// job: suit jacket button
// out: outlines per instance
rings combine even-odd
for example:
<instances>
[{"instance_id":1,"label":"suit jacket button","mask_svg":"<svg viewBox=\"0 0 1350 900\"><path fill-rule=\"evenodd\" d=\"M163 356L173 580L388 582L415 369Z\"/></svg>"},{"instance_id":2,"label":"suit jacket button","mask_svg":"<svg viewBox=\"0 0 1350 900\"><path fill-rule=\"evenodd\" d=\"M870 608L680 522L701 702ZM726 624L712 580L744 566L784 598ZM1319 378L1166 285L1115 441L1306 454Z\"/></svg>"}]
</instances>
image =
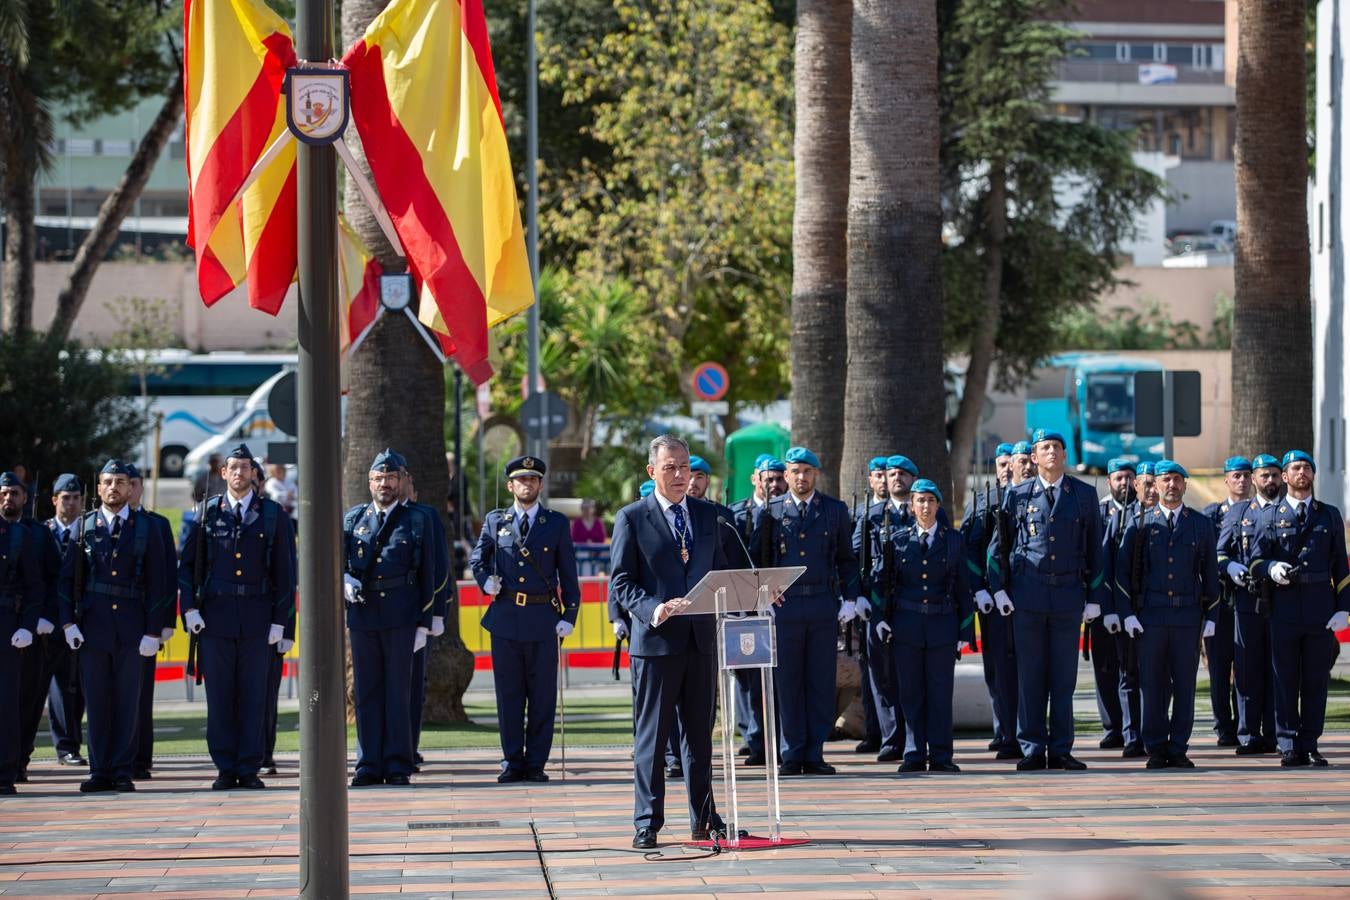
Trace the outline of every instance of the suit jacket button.
<instances>
[{"instance_id":1,"label":"suit jacket button","mask_svg":"<svg viewBox=\"0 0 1350 900\"><path fill-rule=\"evenodd\" d=\"M118 609L118 605L114 603L113 605L112 603L111 609L115 611L116 610Z\"/></svg>"},{"instance_id":2,"label":"suit jacket button","mask_svg":"<svg viewBox=\"0 0 1350 900\"><path fill-rule=\"evenodd\" d=\"M1056 540L1055 536L1051 535L1049 538L1050 542L1054 542Z\"/></svg>"},{"instance_id":3,"label":"suit jacket button","mask_svg":"<svg viewBox=\"0 0 1350 900\"><path fill-rule=\"evenodd\" d=\"M116 570L112 570L110 574L112 575L110 576L116 577L118 573L117 572Z\"/></svg>"},{"instance_id":4,"label":"suit jacket button","mask_svg":"<svg viewBox=\"0 0 1350 900\"><path fill-rule=\"evenodd\" d=\"M381 591L383 592L380 592L380 597L383 598L386 596L385 592Z\"/></svg>"},{"instance_id":5,"label":"suit jacket button","mask_svg":"<svg viewBox=\"0 0 1350 900\"><path fill-rule=\"evenodd\" d=\"M799 555L803 557L807 554L805 552L804 550L799 552Z\"/></svg>"},{"instance_id":6,"label":"suit jacket button","mask_svg":"<svg viewBox=\"0 0 1350 900\"><path fill-rule=\"evenodd\" d=\"M548 552L549 550L550 549L546 546L544 546L543 549L544 552Z\"/></svg>"},{"instance_id":7,"label":"suit jacket button","mask_svg":"<svg viewBox=\"0 0 1350 900\"><path fill-rule=\"evenodd\" d=\"M524 583L525 582L525 578L523 577L519 577L518 580L520 583Z\"/></svg>"},{"instance_id":8,"label":"suit jacket button","mask_svg":"<svg viewBox=\"0 0 1350 900\"><path fill-rule=\"evenodd\" d=\"M1056 556L1053 554L1050 555L1050 560L1053 561L1056 559Z\"/></svg>"}]
</instances>

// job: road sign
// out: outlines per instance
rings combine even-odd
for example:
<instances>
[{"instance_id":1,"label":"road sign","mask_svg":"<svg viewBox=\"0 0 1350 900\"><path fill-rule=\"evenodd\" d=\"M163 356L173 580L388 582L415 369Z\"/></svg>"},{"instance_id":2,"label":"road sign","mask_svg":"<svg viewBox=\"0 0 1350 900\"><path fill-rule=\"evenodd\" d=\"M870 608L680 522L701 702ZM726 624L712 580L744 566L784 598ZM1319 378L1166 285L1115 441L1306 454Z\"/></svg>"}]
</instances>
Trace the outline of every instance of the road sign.
<instances>
[{"instance_id":1,"label":"road sign","mask_svg":"<svg viewBox=\"0 0 1350 900\"><path fill-rule=\"evenodd\" d=\"M691 385L694 393L700 400L709 401L719 401L725 396L729 388L729 376L726 369L721 364L714 362L704 362L695 367L691 379Z\"/></svg>"},{"instance_id":2,"label":"road sign","mask_svg":"<svg viewBox=\"0 0 1350 900\"><path fill-rule=\"evenodd\" d=\"M695 401L691 403L691 415L696 416L712 415L719 416L730 414L730 404L726 401Z\"/></svg>"},{"instance_id":3,"label":"road sign","mask_svg":"<svg viewBox=\"0 0 1350 900\"><path fill-rule=\"evenodd\" d=\"M1169 371L1140 371L1135 373L1135 434L1146 436L1162 435L1164 439L1164 457L1173 458L1173 437L1195 437L1201 435L1201 381L1199 371Z\"/></svg>"},{"instance_id":4,"label":"road sign","mask_svg":"<svg viewBox=\"0 0 1350 900\"><path fill-rule=\"evenodd\" d=\"M296 372L287 372L273 386L268 397L268 413L276 428L288 435L294 436L298 435L298 414L296 398Z\"/></svg>"},{"instance_id":5,"label":"road sign","mask_svg":"<svg viewBox=\"0 0 1350 900\"><path fill-rule=\"evenodd\" d=\"M521 406L519 415L521 424L527 435L538 436L542 433L547 439L557 438L567 426L568 414L566 403L560 396L551 392L539 392L529 396ZM544 421L544 407L545 397L547 397L547 421Z\"/></svg>"}]
</instances>

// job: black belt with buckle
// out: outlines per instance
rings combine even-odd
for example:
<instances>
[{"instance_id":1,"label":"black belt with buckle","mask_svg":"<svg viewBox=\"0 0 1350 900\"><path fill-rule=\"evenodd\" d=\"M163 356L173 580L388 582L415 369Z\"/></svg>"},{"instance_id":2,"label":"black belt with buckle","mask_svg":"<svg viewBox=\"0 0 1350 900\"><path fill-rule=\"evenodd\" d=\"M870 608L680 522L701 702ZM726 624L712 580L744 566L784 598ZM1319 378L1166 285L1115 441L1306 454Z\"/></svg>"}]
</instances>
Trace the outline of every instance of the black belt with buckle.
<instances>
[{"instance_id":1,"label":"black belt with buckle","mask_svg":"<svg viewBox=\"0 0 1350 900\"><path fill-rule=\"evenodd\" d=\"M528 594L524 592L515 592L512 598L515 605L520 606L546 605L555 606L559 603L556 596L548 594Z\"/></svg>"}]
</instances>

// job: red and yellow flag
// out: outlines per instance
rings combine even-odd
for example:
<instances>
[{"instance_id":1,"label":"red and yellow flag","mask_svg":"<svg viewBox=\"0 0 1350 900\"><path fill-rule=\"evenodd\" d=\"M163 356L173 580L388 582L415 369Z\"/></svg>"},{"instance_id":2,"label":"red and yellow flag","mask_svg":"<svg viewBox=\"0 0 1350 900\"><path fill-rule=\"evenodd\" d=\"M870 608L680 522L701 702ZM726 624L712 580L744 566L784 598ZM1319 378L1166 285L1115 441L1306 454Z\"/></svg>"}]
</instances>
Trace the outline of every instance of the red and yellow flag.
<instances>
[{"instance_id":1,"label":"red and yellow flag","mask_svg":"<svg viewBox=\"0 0 1350 900\"><path fill-rule=\"evenodd\" d=\"M380 304L380 279L382 268L378 260L374 259L359 237L350 227L344 217L339 216L338 249L338 282L339 300L342 305L342 314L339 318L340 340L340 352L345 354L350 345L374 322Z\"/></svg>"},{"instance_id":2,"label":"red and yellow flag","mask_svg":"<svg viewBox=\"0 0 1350 900\"><path fill-rule=\"evenodd\" d=\"M377 189L393 221L415 277L433 302L420 305L419 318L441 336L466 374L478 384L489 376L487 328L532 305L534 296L481 0L393 0L345 55L343 62L351 70L351 115L360 134Z\"/></svg>"},{"instance_id":3,"label":"red and yellow flag","mask_svg":"<svg viewBox=\"0 0 1350 900\"><path fill-rule=\"evenodd\" d=\"M249 305L276 315L296 272L296 184L294 143L281 153L238 200L232 200L258 160L286 128L282 85L286 70L296 59L287 23L259 0L186 0L184 16L186 146L189 187L189 218L187 243L196 250L199 290L208 306L247 280Z\"/></svg>"}]
</instances>

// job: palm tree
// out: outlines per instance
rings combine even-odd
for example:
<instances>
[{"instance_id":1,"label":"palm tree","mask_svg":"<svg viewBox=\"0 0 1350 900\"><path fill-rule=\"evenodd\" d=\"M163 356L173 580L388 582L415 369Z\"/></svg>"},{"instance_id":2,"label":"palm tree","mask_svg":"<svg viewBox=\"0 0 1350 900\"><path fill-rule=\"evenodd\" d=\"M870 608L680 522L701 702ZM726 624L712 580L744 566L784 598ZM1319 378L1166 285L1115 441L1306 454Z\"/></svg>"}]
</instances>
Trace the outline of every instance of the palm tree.
<instances>
[{"instance_id":1,"label":"palm tree","mask_svg":"<svg viewBox=\"0 0 1350 900\"><path fill-rule=\"evenodd\" d=\"M855 0L852 27L851 178L848 212L847 314L848 376L845 400L842 493L864 491L867 458L884 452L910 455L923 473L945 488L949 482L944 423L943 310L940 257L938 50L936 5L930 0Z\"/></svg>"},{"instance_id":2,"label":"palm tree","mask_svg":"<svg viewBox=\"0 0 1350 900\"><path fill-rule=\"evenodd\" d=\"M344 442L344 496L349 505L368 500L367 474L373 457L385 447L393 447L406 456L422 501L440 510L444 521L449 477L444 454L445 387L442 365L415 332L415 327L405 315L383 315L349 362L349 386ZM429 722L467 722L461 699L473 673L473 657L460 638L458 616L452 606L443 637L429 641L427 665L428 688L424 716ZM396 271L401 261L366 206L352 178L345 179L344 211L348 222L387 271ZM350 46L385 7L385 0L346 0L342 5L343 46ZM369 172L356 128L348 128L345 138L369 179Z\"/></svg>"},{"instance_id":3,"label":"palm tree","mask_svg":"<svg viewBox=\"0 0 1350 900\"><path fill-rule=\"evenodd\" d=\"M845 321L847 274L846 246L849 184L849 134L840 124L841 111L848 108L851 91L850 37L852 24L851 3L846 0L798 0L794 84L795 106L794 156L796 189L794 210L791 360L791 410L794 442L814 449L824 464L821 490L837 492L844 433L844 392L847 352Z\"/></svg>"},{"instance_id":4,"label":"palm tree","mask_svg":"<svg viewBox=\"0 0 1350 900\"><path fill-rule=\"evenodd\" d=\"M1305 54L1308 37L1305 4L1241 0L1238 7L1237 125L1235 161L1238 232L1236 242L1235 291L1232 349L1233 365L1231 446L1248 453L1284 447L1310 447L1312 443L1313 358L1312 353L1309 240L1306 213L1307 172Z\"/></svg>"},{"instance_id":5,"label":"palm tree","mask_svg":"<svg viewBox=\"0 0 1350 900\"><path fill-rule=\"evenodd\" d=\"M53 122L48 106L35 88L30 65L33 48L46 40L46 34L33 34L42 23L35 20L27 0L0 0L0 120L6 123L0 142L0 186L5 214L5 231L2 329L12 334L31 330L34 289L33 262L36 246L34 182L39 171L50 162L49 149L53 134Z\"/></svg>"}]
</instances>

